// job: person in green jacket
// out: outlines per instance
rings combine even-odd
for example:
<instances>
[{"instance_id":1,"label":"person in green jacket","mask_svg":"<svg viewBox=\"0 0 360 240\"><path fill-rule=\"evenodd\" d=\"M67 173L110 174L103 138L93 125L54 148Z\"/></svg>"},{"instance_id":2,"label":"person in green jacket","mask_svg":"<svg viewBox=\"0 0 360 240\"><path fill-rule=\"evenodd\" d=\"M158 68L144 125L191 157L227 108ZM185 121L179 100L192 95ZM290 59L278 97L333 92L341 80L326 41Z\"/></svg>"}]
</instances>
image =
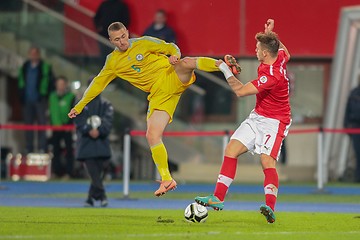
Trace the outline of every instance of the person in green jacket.
<instances>
[{"instance_id":1,"label":"person in green jacket","mask_svg":"<svg viewBox=\"0 0 360 240\"><path fill-rule=\"evenodd\" d=\"M73 174L74 157L73 150L72 130L62 130L60 131L53 131L52 136L51 142L53 149L52 172L58 177L70 178ZM68 86L68 82L67 77L61 76L56 79L55 86L56 90L51 93L49 97L49 105L50 121L51 125L56 126L61 126L73 124L71 119L68 118L67 114L74 105L75 103L75 95L69 91ZM62 156L61 141L63 140L65 144L65 152L66 166L64 167L62 163Z\"/></svg>"},{"instance_id":2,"label":"person in green jacket","mask_svg":"<svg viewBox=\"0 0 360 240\"><path fill-rule=\"evenodd\" d=\"M31 125L36 123L39 125L45 125L47 120L46 115L47 105L49 93L53 90L53 75L51 65L41 59L40 49L37 47L30 47L28 54L28 58L20 68L18 75L18 82L19 96L23 109L24 124ZM34 131L25 131L26 145L26 153L37 152L46 152L46 138L45 131L37 131L37 141L34 140ZM38 142L38 146L35 146L34 142Z\"/></svg>"}]
</instances>

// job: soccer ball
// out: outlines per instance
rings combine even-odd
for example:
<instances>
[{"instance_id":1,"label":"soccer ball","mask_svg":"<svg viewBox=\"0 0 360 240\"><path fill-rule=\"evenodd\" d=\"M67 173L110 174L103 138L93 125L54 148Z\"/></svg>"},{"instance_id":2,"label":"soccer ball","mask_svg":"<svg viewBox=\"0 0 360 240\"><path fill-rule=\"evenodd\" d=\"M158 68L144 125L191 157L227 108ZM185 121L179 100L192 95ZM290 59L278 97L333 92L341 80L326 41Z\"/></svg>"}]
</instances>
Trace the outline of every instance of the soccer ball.
<instances>
[{"instance_id":1,"label":"soccer ball","mask_svg":"<svg viewBox=\"0 0 360 240\"><path fill-rule=\"evenodd\" d=\"M194 203L189 204L186 208L184 214L186 221L196 223L205 222L208 216L208 213L207 208L194 202Z\"/></svg>"}]
</instances>

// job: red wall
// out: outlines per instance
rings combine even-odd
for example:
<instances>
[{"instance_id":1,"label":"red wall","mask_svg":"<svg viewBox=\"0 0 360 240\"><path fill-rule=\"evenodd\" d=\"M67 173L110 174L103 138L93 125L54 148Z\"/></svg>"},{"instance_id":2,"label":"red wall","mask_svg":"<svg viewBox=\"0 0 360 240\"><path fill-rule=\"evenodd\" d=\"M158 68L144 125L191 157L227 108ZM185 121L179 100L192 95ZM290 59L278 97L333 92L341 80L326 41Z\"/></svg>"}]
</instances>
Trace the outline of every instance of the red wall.
<instances>
[{"instance_id":1,"label":"red wall","mask_svg":"<svg viewBox=\"0 0 360 240\"><path fill-rule=\"evenodd\" d=\"M292 56L299 57L332 57L334 49L340 11L341 7L346 6L360 4L360 0L300 0L296 1L284 0L227 0L223 1L215 0L126 0L130 8L132 22L129 28L131 32L141 34L152 21L154 13L159 7L169 12L169 25L174 28L178 36L178 43L184 55L204 55L221 56L227 53L233 54L239 57L248 56L254 56L255 43L254 36L257 32L262 31L265 21L270 17L275 19L275 30L291 52ZM79 0L80 4L95 11L102 0ZM245 5L245 11L241 11L240 6ZM239 29L243 25L246 29ZM245 13L242 17L241 12Z\"/></svg>"},{"instance_id":2,"label":"red wall","mask_svg":"<svg viewBox=\"0 0 360 240\"><path fill-rule=\"evenodd\" d=\"M336 36L337 32L341 7L346 6L360 4L360 0L300 0L296 1L282 0L271 1L263 0L250 1L250 0L246 2L246 19L247 23L246 34L246 49L245 56L254 53L254 36L256 32L263 29L263 24L267 17L275 18L275 30L279 35L282 41L286 45L293 56L303 57L332 57L334 53Z\"/></svg>"},{"instance_id":3,"label":"red wall","mask_svg":"<svg viewBox=\"0 0 360 240\"><path fill-rule=\"evenodd\" d=\"M148 0L144 1L134 0L127 0L131 13L131 24L129 28L131 32L141 35L148 25L152 23L155 11L158 9L164 9L168 14L168 24L175 29L177 36L177 43L182 51L183 55L223 55L227 53L238 55L240 51L239 44L240 39L239 32L240 2L237 0L227 0L227 5L220 1L198 0L185 0L181 1L171 0ZM101 0L81 0L80 4L93 10L97 8L98 4L102 2ZM228 16L226 20L224 16ZM229 23L230 18L232 23Z\"/></svg>"}]
</instances>

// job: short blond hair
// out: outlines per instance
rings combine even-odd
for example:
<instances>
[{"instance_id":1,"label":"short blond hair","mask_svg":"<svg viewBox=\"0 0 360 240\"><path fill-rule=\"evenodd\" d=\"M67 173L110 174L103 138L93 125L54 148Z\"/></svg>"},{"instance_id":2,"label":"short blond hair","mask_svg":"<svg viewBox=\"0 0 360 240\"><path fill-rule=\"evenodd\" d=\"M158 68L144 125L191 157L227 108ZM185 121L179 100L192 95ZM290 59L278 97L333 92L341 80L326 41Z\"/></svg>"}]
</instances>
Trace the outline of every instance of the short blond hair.
<instances>
[{"instance_id":1,"label":"short blond hair","mask_svg":"<svg viewBox=\"0 0 360 240\"><path fill-rule=\"evenodd\" d=\"M120 30L124 28L126 29L125 25L123 23L119 22L114 22L110 24L108 28L108 33L111 31L116 31Z\"/></svg>"}]
</instances>

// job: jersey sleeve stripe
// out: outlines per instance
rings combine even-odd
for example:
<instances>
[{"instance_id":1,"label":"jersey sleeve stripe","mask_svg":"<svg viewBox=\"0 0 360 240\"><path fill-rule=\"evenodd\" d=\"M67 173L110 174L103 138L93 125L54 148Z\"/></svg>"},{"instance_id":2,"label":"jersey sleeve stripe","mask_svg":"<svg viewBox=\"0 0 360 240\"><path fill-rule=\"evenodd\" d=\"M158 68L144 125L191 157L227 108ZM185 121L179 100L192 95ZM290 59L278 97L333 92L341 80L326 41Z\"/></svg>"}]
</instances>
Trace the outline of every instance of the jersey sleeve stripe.
<instances>
[{"instance_id":1,"label":"jersey sleeve stripe","mask_svg":"<svg viewBox=\"0 0 360 240\"><path fill-rule=\"evenodd\" d=\"M162 40L152 37L148 36L144 36L143 39L145 39L159 44L163 41Z\"/></svg>"},{"instance_id":2,"label":"jersey sleeve stripe","mask_svg":"<svg viewBox=\"0 0 360 240\"><path fill-rule=\"evenodd\" d=\"M271 65L269 71L270 69L270 75L274 76L273 69L273 65Z\"/></svg>"},{"instance_id":3,"label":"jersey sleeve stripe","mask_svg":"<svg viewBox=\"0 0 360 240\"><path fill-rule=\"evenodd\" d=\"M154 37L148 36L142 36L144 37L136 38L129 39L129 42L136 42L142 40L148 40L155 43L159 44L164 41L162 40Z\"/></svg>"}]
</instances>

